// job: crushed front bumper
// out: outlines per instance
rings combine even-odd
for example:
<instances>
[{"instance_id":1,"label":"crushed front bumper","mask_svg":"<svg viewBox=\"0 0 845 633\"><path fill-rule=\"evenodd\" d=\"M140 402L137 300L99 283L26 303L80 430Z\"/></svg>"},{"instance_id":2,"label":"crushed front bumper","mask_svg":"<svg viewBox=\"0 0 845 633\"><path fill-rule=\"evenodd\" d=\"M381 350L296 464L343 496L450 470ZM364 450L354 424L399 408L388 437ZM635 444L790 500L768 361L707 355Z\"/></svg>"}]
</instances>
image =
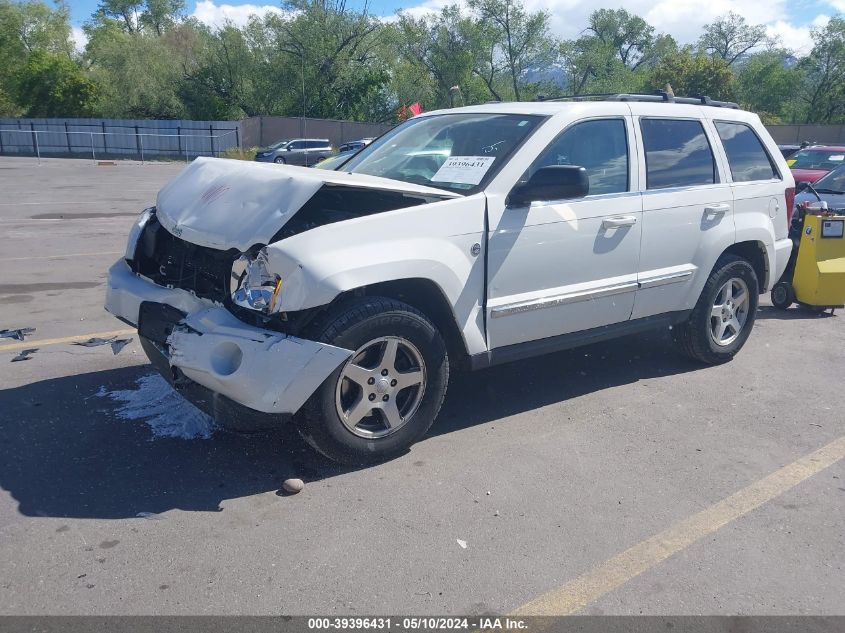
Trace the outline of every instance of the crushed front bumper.
<instances>
[{"instance_id":1,"label":"crushed front bumper","mask_svg":"<svg viewBox=\"0 0 845 633\"><path fill-rule=\"evenodd\" d=\"M122 259L110 268L105 307L113 315L138 327L144 348L154 365L175 385L194 383L204 388L202 397L192 397L189 389L181 392L203 409L221 418L221 407L207 405L219 399L215 395L259 413L287 417L295 413L331 373L351 355L352 351L248 325L239 320L224 308L178 288L164 288L134 274ZM224 426L232 426L229 419L217 419Z\"/></svg>"}]
</instances>

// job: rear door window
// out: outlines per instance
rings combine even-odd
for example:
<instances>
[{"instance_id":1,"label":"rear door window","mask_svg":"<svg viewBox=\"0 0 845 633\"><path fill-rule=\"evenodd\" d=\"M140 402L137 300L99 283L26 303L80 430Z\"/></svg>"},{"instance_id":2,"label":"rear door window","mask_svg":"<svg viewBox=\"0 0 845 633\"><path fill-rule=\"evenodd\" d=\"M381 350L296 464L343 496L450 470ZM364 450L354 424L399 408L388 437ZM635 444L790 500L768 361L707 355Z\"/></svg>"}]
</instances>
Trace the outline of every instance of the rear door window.
<instances>
[{"instance_id":1,"label":"rear door window","mask_svg":"<svg viewBox=\"0 0 845 633\"><path fill-rule=\"evenodd\" d=\"M670 119L641 119L640 123L646 160L647 189L660 189L710 184L717 182L715 161L713 153L701 122L696 120Z\"/></svg>"},{"instance_id":2,"label":"rear door window","mask_svg":"<svg viewBox=\"0 0 845 633\"><path fill-rule=\"evenodd\" d=\"M716 128L725 150L734 182L745 182L763 180L778 179L779 175L761 142L753 130L745 124L733 122L715 122Z\"/></svg>"}]
</instances>

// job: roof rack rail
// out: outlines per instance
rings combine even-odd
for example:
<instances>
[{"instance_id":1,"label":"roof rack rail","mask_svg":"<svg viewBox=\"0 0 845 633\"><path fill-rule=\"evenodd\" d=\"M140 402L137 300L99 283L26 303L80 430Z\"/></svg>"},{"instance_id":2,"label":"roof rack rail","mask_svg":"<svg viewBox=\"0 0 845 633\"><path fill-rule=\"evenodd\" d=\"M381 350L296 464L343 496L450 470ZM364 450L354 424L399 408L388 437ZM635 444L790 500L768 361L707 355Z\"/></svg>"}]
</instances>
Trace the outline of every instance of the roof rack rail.
<instances>
[{"instance_id":1,"label":"roof rack rail","mask_svg":"<svg viewBox=\"0 0 845 633\"><path fill-rule=\"evenodd\" d=\"M735 109L739 109L739 104L732 102L714 100L707 96L677 97L665 91L657 91L651 94L631 93L590 93L552 98L548 99L542 96L538 97L537 101L578 101L593 100L616 101L658 102L698 105Z\"/></svg>"}]
</instances>

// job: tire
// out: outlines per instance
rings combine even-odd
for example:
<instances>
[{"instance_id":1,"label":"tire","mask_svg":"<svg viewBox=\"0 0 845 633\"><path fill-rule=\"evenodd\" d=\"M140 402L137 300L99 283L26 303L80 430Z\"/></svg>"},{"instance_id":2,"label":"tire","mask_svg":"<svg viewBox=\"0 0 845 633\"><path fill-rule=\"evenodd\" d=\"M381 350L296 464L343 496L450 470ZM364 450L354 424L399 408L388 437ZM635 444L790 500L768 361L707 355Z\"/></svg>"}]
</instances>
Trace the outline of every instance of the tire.
<instances>
[{"instance_id":1,"label":"tire","mask_svg":"<svg viewBox=\"0 0 845 633\"><path fill-rule=\"evenodd\" d=\"M759 284L755 271L749 262L733 254L724 254L717 261L688 320L672 329L674 337L681 351L688 356L703 363L711 365L720 364L731 360L746 342L754 325L759 297ZM731 281L730 298L725 292Z\"/></svg>"},{"instance_id":2,"label":"tire","mask_svg":"<svg viewBox=\"0 0 845 633\"><path fill-rule=\"evenodd\" d=\"M434 324L422 313L403 302L383 297L362 297L342 304L313 327L306 337L353 351L353 355L330 375L310 398L297 417L298 431L312 447L331 460L346 464L357 465L383 461L406 452L409 447L424 436L435 420L445 396L449 375L449 361L444 340Z\"/></svg>"},{"instance_id":3,"label":"tire","mask_svg":"<svg viewBox=\"0 0 845 633\"><path fill-rule=\"evenodd\" d=\"M278 157L274 159L274 163L279 164L286 164L286 162L284 158L282 157Z\"/></svg>"},{"instance_id":4,"label":"tire","mask_svg":"<svg viewBox=\"0 0 845 633\"><path fill-rule=\"evenodd\" d=\"M786 281L780 281L771 289L771 299L773 306L784 311L791 306L795 301L795 296L794 291L790 283Z\"/></svg>"}]
</instances>

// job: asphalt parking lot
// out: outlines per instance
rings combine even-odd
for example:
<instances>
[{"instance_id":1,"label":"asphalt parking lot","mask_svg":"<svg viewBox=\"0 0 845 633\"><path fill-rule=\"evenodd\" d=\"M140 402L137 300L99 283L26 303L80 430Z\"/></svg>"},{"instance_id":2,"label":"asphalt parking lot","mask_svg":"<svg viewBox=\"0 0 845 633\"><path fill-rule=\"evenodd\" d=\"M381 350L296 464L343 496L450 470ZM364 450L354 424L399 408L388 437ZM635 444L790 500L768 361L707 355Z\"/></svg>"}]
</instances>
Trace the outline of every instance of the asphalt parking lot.
<instances>
[{"instance_id":1,"label":"asphalt parking lot","mask_svg":"<svg viewBox=\"0 0 845 633\"><path fill-rule=\"evenodd\" d=\"M189 408L159 390L136 338L115 356L109 346L87 347L72 344L93 336L134 336L102 309L107 268L122 254L130 224L182 164L122 164L102 167L83 160L0 158L0 328L36 327L24 343L0 338L0 614L468 614L530 612L605 614L844 614L845 558L845 315L819 316L798 308L778 313L763 299L752 338L737 358L726 366L703 368L674 353L667 331L606 343L455 377L441 416L429 436L400 459L362 470L337 467L314 455L290 428L259 436L174 437L198 429ZM279 491L284 478L304 478L305 490L292 497ZM38 348L28 361L10 362L22 349Z\"/></svg>"}]
</instances>

